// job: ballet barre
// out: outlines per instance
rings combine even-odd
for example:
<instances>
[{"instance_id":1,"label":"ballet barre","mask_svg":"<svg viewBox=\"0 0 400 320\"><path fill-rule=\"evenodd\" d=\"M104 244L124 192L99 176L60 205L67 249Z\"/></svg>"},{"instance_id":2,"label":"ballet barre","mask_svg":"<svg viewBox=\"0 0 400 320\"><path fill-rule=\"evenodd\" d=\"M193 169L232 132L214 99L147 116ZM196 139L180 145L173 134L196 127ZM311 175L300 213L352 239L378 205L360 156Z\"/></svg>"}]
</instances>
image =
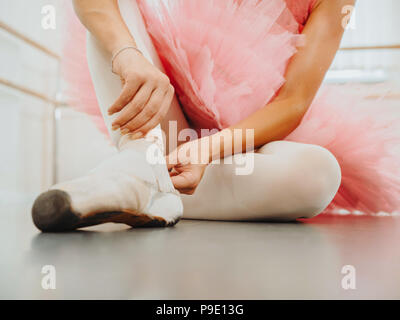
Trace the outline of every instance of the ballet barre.
<instances>
[{"instance_id":1,"label":"ballet barre","mask_svg":"<svg viewBox=\"0 0 400 320\"><path fill-rule=\"evenodd\" d=\"M393 50L400 49L400 44L396 44L392 45L386 45L368 46L361 46L347 47L343 47L339 48L339 50L344 51L348 51L367 50Z\"/></svg>"},{"instance_id":2,"label":"ballet barre","mask_svg":"<svg viewBox=\"0 0 400 320\"><path fill-rule=\"evenodd\" d=\"M0 78L0 84L7 87L46 102L52 107L52 133L51 131L52 147L51 174L53 185L57 182L57 131L57 109L66 104L57 100L57 96L60 92L61 84L60 86L61 76L61 58L58 54L31 38L25 35L4 22L0 21L0 29L29 46L41 52L47 56L57 61L57 69L58 79L54 97L51 97L37 91L3 78Z\"/></svg>"}]
</instances>

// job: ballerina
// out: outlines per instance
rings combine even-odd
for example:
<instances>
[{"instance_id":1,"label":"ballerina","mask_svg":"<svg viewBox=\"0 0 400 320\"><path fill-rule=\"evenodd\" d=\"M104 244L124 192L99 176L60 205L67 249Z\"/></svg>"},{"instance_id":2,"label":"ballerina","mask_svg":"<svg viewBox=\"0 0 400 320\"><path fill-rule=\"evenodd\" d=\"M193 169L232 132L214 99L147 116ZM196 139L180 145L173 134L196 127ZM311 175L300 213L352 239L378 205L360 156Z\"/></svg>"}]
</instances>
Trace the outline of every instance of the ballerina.
<instances>
[{"instance_id":1,"label":"ballerina","mask_svg":"<svg viewBox=\"0 0 400 320\"><path fill-rule=\"evenodd\" d=\"M101 113L111 138L121 152L80 179L60 183L38 197L32 211L35 226L44 231L62 231L105 222L117 222L135 226L170 226L183 218L226 220L270 220L289 221L301 218L310 218L322 212L334 212L339 209L372 213L383 211L392 212L400 208L399 158L389 150L400 141L395 129L398 119L389 120L382 110L375 107L353 106L343 98L339 103L329 98L329 90L318 90L339 46L343 33L341 7L354 4L352 0L329 1L325 0L273 0L269 1L247 0L199 0L113 1L75 0L75 10L88 31L87 58L96 97L91 89L90 77L86 76L84 61L68 71L67 77L76 95L86 104L77 104L98 119ZM171 121L175 121L178 132L188 129L216 129L214 134L184 143L172 149L164 145L170 134L168 130ZM210 141L205 163L195 163L181 156L180 150ZM78 32L74 32L74 40L67 43L67 59L72 61L83 48ZM246 150L247 137L235 138L232 131L253 129L255 150ZM150 148L159 150L158 156L167 150L166 162L151 163L145 158ZM238 165L251 162L254 168L249 175L237 175ZM219 157L229 161L212 162ZM240 151L233 147L238 144L242 147Z\"/></svg>"}]
</instances>

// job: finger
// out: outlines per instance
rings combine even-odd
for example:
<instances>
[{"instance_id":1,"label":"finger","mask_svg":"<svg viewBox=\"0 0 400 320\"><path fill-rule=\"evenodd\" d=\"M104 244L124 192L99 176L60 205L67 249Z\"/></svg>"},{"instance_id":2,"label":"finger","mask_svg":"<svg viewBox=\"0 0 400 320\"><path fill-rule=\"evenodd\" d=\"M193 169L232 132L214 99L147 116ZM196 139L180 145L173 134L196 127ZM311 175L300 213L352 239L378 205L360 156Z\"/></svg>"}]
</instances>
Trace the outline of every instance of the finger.
<instances>
[{"instance_id":1,"label":"finger","mask_svg":"<svg viewBox=\"0 0 400 320\"><path fill-rule=\"evenodd\" d=\"M172 152L166 157L167 169L170 170L177 166L178 164L178 159L177 152L176 150Z\"/></svg>"},{"instance_id":2,"label":"finger","mask_svg":"<svg viewBox=\"0 0 400 320\"><path fill-rule=\"evenodd\" d=\"M176 189L180 192L178 193L189 195L193 195L195 191L195 189L193 188L189 189Z\"/></svg>"},{"instance_id":3,"label":"finger","mask_svg":"<svg viewBox=\"0 0 400 320\"><path fill-rule=\"evenodd\" d=\"M191 189L192 187L192 183L189 181L187 179L184 175L181 174L171 177L171 180L175 188L179 190L182 189Z\"/></svg>"},{"instance_id":4,"label":"finger","mask_svg":"<svg viewBox=\"0 0 400 320\"><path fill-rule=\"evenodd\" d=\"M138 114L131 118L129 122L122 126L121 129L129 129L130 132L133 132L144 125L152 119L158 112L162 103L163 99L165 95L165 91L160 89L156 89L151 95L151 96L147 103Z\"/></svg>"},{"instance_id":5,"label":"finger","mask_svg":"<svg viewBox=\"0 0 400 320\"><path fill-rule=\"evenodd\" d=\"M179 174L177 171L173 170L174 171L169 172L170 177L171 177L175 176Z\"/></svg>"},{"instance_id":6,"label":"finger","mask_svg":"<svg viewBox=\"0 0 400 320\"><path fill-rule=\"evenodd\" d=\"M108 114L111 115L116 113L122 110L132 99L136 94L141 86L142 83L138 81L133 81L135 82L125 82L122 90L119 97L117 99L113 104L108 110Z\"/></svg>"},{"instance_id":7,"label":"finger","mask_svg":"<svg viewBox=\"0 0 400 320\"><path fill-rule=\"evenodd\" d=\"M112 122L113 127L117 126L122 129L126 125L135 117L139 114L146 104L150 98L154 89L154 87L149 83L145 83L139 90L133 98L131 102L123 109L116 119Z\"/></svg>"},{"instance_id":8,"label":"finger","mask_svg":"<svg viewBox=\"0 0 400 320\"><path fill-rule=\"evenodd\" d=\"M170 176L175 176L181 174L185 171L185 168L178 165L176 166L174 166L169 173L170 173Z\"/></svg>"},{"instance_id":9,"label":"finger","mask_svg":"<svg viewBox=\"0 0 400 320\"><path fill-rule=\"evenodd\" d=\"M174 166L174 164L170 162L169 163L170 159L169 157L165 158L168 160L166 160L167 166L167 170L170 171L171 174Z\"/></svg>"},{"instance_id":10,"label":"finger","mask_svg":"<svg viewBox=\"0 0 400 320\"><path fill-rule=\"evenodd\" d=\"M133 131L136 132L140 132L144 135L157 126L164 119L168 112L173 98L174 92L173 90L168 90L163 99L159 110L149 121L142 126Z\"/></svg>"},{"instance_id":11,"label":"finger","mask_svg":"<svg viewBox=\"0 0 400 320\"><path fill-rule=\"evenodd\" d=\"M195 187L192 187L188 188L174 188L180 192L178 193L190 195L194 194L194 193L196 189Z\"/></svg>"},{"instance_id":12,"label":"finger","mask_svg":"<svg viewBox=\"0 0 400 320\"><path fill-rule=\"evenodd\" d=\"M124 78L121 76L120 75L120 79L122 86L124 86L126 82Z\"/></svg>"}]
</instances>

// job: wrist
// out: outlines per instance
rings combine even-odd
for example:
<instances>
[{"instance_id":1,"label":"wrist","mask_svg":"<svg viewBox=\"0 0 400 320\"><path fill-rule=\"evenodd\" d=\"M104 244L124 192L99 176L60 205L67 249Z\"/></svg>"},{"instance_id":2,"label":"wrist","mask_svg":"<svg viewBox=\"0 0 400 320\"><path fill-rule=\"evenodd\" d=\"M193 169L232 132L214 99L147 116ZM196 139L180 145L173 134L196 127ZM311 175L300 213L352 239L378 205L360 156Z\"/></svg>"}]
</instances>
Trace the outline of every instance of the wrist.
<instances>
[{"instance_id":1,"label":"wrist","mask_svg":"<svg viewBox=\"0 0 400 320\"><path fill-rule=\"evenodd\" d=\"M197 139L183 144L177 149L177 157L180 163L185 164L190 163L194 164L198 164L206 166L213 161L229 156L233 155L233 138L232 131L228 128L215 134Z\"/></svg>"},{"instance_id":2,"label":"wrist","mask_svg":"<svg viewBox=\"0 0 400 320\"><path fill-rule=\"evenodd\" d=\"M205 137L209 140L208 143L209 147L208 158L208 163L211 163L212 161L224 158L233 154L233 148L232 131L228 128L222 130L215 134Z\"/></svg>"},{"instance_id":3,"label":"wrist","mask_svg":"<svg viewBox=\"0 0 400 320\"><path fill-rule=\"evenodd\" d=\"M110 38L115 38L109 42L108 50L111 56L113 56L115 55L117 51L126 46L132 46L137 47L137 45L133 38L129 36L115 36Z\"/></svg>"},{"instance_id":4,"label":"wrist","mask_svg":"<svg viewBox=\"0 0 400 320\"><path fill-rule=\"evenodd\" d=\"M116 50L113 54L111 60L111 66L112 72L113 72L119 75L122 75L123 70L123 66L127 66L127 65L131 64L132 60L135 56L135 55L139 55L143 56L142 52L134 45L124 45Z\"/></svg>"}]
</instances>

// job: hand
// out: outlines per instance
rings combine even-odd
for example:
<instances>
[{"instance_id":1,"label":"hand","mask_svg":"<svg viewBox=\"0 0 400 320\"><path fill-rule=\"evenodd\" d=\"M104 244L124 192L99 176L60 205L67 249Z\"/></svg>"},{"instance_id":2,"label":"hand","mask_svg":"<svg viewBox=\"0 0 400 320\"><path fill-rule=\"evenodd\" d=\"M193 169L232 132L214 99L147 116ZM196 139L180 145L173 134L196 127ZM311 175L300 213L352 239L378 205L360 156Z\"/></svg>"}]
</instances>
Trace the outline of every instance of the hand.
<instances>
[{"instance_id":1,"label":"hand","mask_svg":"<svg viewBox=\"0 0 400 320\"><path fill-rule=\"evenodd\" d=\"M204 172L207 166L206 164L188 164L184 165L177 165L173 166L170 172L171 179L174 186L180 193L191 195L194 193L200 182L204 174Z\"/></svg>"},{"instance_id":2,"label":"hand","mask_svg":"<svg viewBox=\"0 0 400 320\"><path fill-rule=\"evenodd\" d=\"M174 186L180 193L188 194L190 195L194 193L202 178L205 170L209 162L208 149L203 151L203 157L201 157L201 139L185 143L180 146L172 152L166 157L167 166L170 173L171 179Z\"/></svg>"},{"instance_id":3,"label":"hand","mask_svg":"<svg viewBox=\"0 0 400 320\"><path fill-rule=\"evenodd\" d=\"M135 133L138 138L145 135L149 131L158 125L166 115L171 104L174 94L174 89L170 82L168 77L152 64L142 55L134 49L127 49L119 54L114 61L114 72L120 76L123 87L121 94L108 111L110 115L121 112L112 124L113 130L120 129L122 134Z\"/></svg>"}]
</instances>

